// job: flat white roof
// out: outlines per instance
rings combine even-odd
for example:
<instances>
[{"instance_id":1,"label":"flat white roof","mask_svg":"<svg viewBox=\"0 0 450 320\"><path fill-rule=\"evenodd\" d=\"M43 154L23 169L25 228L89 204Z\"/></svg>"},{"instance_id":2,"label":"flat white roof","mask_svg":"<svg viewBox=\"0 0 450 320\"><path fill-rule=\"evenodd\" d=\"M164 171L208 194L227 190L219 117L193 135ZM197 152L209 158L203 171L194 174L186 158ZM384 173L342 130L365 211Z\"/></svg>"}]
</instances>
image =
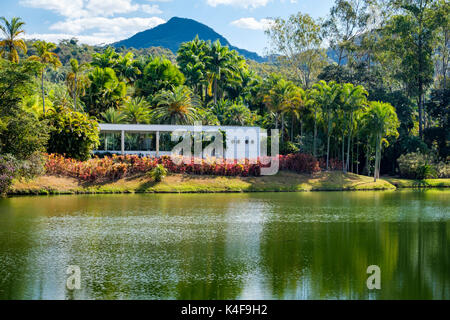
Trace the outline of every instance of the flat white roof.
<instances>
[{"instance_id":1,"label":"flat white roof","mask_svg":"<svg viewBox=\"0 0 450 320\"><path fill-rule=\"evenodd\" d=\"M103 131L123 131L146 132L152 132L156 131L165 132L170 132L178 130L194 131L194 125L167 125L145 124L99 124L100 130ZM259 131L260 127L228 126L205 126L201 125L202 131L211 131L224 130L255 129Z\"/></svg>"}]
</instances>

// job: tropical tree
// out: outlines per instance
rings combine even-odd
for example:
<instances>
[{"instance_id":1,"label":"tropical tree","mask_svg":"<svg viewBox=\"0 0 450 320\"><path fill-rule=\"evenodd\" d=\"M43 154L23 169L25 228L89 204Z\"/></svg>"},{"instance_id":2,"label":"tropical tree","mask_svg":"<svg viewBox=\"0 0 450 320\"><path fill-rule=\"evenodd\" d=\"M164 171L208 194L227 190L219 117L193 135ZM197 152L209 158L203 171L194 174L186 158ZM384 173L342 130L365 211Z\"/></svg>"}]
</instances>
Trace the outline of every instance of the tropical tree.
<instances>
[{"instance_id":1,"label":"tropical tree","mask_svg":"<svg viewBox=\"0 0 450 320\"><path fill-rule=\"evenodd\" d=\"M172 124L191 124L198 118L196 109L199 105L199 100L187 86L177 86L172 91L164 90L155 95L154 100L156 106L152 111L152 115L155 120Z\"/></svg>"},{"instance_id":2,"label":"tropical tree","mask_svg":"<svg viewBox=\"0 0 450 320\"><path fill-rule=\"evenodd\" d=\"M299 87L295 86L289 91L289 96L286 102L282 107L282 112L291 115L291 121L290 140L292 141L294 138L294 128L295 120L301 119L301 115L304 111L305 107L311 103L311 101L308 96L306 91Z\"/></svg>"},{"instance_id":3,"label":"tropical tree","mask_svg":"<svg viewBox=\"0 0 450 320\"><path fill-rule=\"evenodd\" d=\"M327 138L327 158L326 163L327 171L329 168L330 141L333 130L333 123L335 116L335 114L339 106L339 102L341 90L341 86L335 82L331 82L327 83L322 80L313 86L311 94L315 102L320 108L322 112L322 118L324 119L325 127Z\"/></svg>"},{"instance_id":4,"label":"tropical tree","mask_svg":"<svg viewBox=\"0 0 450 320\"><path fill-rule=\"evenodd\" d=\"M29 60L38 62L42 64L41 71L41 86L43 106L43 110L44 116L46 111L45 102L45 90L44 83L45 71L49 65L55 69L63 65L61 63L57 54L51 51L56 50L56 45L53 43L42 41L36 41L33 45L37 52L37 54L30 57L29 56Z\"/></svg>"},{"instance_id":5,"label":"tropical tree","mask_svg":"<svg viewBox=\"0 0 450 320\"><path fill-rule=\"evenodd\" d=\"M22 28L25 24L20 18L16 17L12 18L10 22L4 17L0 17L0 23L1 21L0 29L3 34L4 39L0 41L0 57L4 57L6 56L8 60L15 63L19 62L19 55L18 51L20 50L24 53L28 52L26 44L24 40L17 38L25 32Z\"/></svg>"},{"instance_id":6,"label":"tropical tree","mask_svg":"<svg viewBox=\"0 0 450 320\"><path fill-rule=\"evenodd\" d=\"M140 69L134 64L134 56L132 52L129 52L123 56L120 56L117 60L115 67L116 72L119 77L126 80L128 84L133 84L138 78L138 77L141 73Z\"/></svg>"},{"instance_id":7,"label":"tropical tree","mask_svg":"<svg viewBox=\"0 0 450 320\"><path fill-rule=\"evenodd\" d=\"M132 100L128 102L122 107L120 109L125 117L126 122L132 124L144 124L149 122L150 118L150 104L142 97L137 97L132 99Z\"/></svg>"},{"instance_id":8,"label":"tropical tree","mask_svg":"<svg viewBox=\"0 0 450 320\"><path fill-rule=\"evenodd\" d=\"M371 133L369 142L372 141L375 147L375 160L374 181L380 178L381 149L383 143L388 144L388 140L386 138L390 136L398 137L398 132L397 130L400 124L394 107L390 104L381 102L373 101L369 102L367 111L364 115L364 119L365 125Z\"/></svg>"},{"instance_id":9,"label":"tropical tree","mask_svg":"<svg viewBox=\"0 0 450 320\"><path fill-rule=\"evenodd\" d=\"M199 39L197 35L193 41L183 43L180 47L177 53L177 62L182 72L186 78L186 82L194 91L197 94L201 97L203 96L203 87L207 87L208 82L207 81L206 66L211 57L209 55L211 43ZM206 91L205 93L205 100L206 98Z\"/></svg>"},{"instance_id":10,"label":"tropical tree","mask_svg":"<svg viewBox=\"0 0 450 320\"><path fill-rule=\"evenodd\" d=\"M78 60L74 59L70 59L70 71L67 75L66 80L66 84L69 92L73 100L75 111L77 108L77 100L78 96L86 94L85 93L88 80L82 73L85 69L87 69L89 65L85 63L79 64Z\"/></svg>"},{"instance_id":11,"label":"tropical tree","mask_svg":"<svg viewBox=\"0 0 450 320\"><path fill-rule=\"evenodd\" d=\"M101 68L97 67L88 74L89 85L86 89L86 93L82 98L90 115L95 116L100 114L111 107L116 108L122 104L126 97L127 87L125 82L123 82L118 79L114 70L110 68Z\"/></svg>"},{"instance_id":12,"label":"tropical tree","mask_svg":"<svg viewBox=\"0 0 450 320\"><path fill-rule=\"evenodd\" d=\"M282 118L281 120L282 130L281 138L283 142L284 130L284 115L283 110L284 106L289 104L292 97L292 92L295 87L292 82L282 79L275 84L267 93L264 97L264 103L268 109L276 115L275 125L275 129L278 129L278 127L280 113Z\"/></svg>"},{"instance_id":13,"label":"tropical tree","mask_svg":"<svg viewBox=\"0 0 450 320\"><path fill-rule=\"evenodd\" d=\"M224 118L223 125L232 125L245 126L252 125L254 119L254 115L248 107L243 104L239 102L235 102L226 107L224 114Z\"/></svg>"},{"instance_id":14,"label":"tropical tree","mask_svg":"<svg viewBox=\"0 0 450 320\"><path fill-rule=\"evenodd\" d=\"M101 115L105 123L114 124L121 124L126 122L126 115L121 111L111 107L106 110L106 111L101 113Z\"/></svg>"},{"instance_id":15,"label":"tropical tree","mask_svg":"<svg viewBox=\"0 0 450 320\"><path fill-rule=\"evenodd\" d=\"M207 61L206 67L210 81L213 88L214 104L216 104L218 99L218 82L224 78L231 75L235 70L233 62L236 62L236 57L237 53L234 51L230 51L228 47L221 45L219 39L213 43L211 49L209 53L210 58Z\"/></svg>"},{"instance_id":16,"label":"tropical tree","mask_svg":"<svg viewBox=\"0 0 450 320\"><path fill-rule=\"evenodd\" d=\"M386 50L401 58L396 68L396 76L406 85L409 95L417 100L419 127L419 134L421 138L423 133L425 109L424 111L425 94L427 90L432 83L434 73L432 56L438 29L440 25L439 20L441 13L438 7L439 1L431 0L399 0L393 2L398 14L394 15L388 22L386 26L383 30L383 34L387 43ZM448 9L446 15L449 15Z\"/></svg>"},{"instance_id":17,"label":"tropical tree","mask_svg":"<svg viewBox=\"0 0 450 320\"><path fill-rule=\"evenodd\" d=\"M349 170L350 162L350 153L351 145L350 147L351 140L353 136L353 132L355 117L355 113L366 105L366 99L369 93L361 86L355 86L350 83L342 84L340 97L341 97L342 108L347 124L347 131L348 135L347 146L347 157L346 161L342 160L345 162L344 170L343 171L345 172Z\"/></svg>"},{"instance_id":18,"label":"tropical tree","mask_svg":"<svg viewBox=\"0 0 450 320\"><path fill-rule=\"evenodd\" d=\"M173 64L170 60L163 58L156 57L156 58L150 61L145 67L142 75L135 83L136 95L147 97L151 96L161 90L169 90L174 87L184 84L185 78L177 66Z\"/></svg>"}]
</instances>

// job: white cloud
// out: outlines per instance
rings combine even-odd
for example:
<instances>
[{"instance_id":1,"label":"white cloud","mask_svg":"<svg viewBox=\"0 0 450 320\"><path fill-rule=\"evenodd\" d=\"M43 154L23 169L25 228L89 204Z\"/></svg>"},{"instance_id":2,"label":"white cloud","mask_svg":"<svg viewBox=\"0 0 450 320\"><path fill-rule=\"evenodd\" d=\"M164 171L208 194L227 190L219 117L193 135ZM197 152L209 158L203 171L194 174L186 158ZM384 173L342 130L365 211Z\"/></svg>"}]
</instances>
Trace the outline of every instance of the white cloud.
<instances>
[{"instance_id":1,"label":"white cloud","mask_svg":"<svg viewBox=\"0 0 450 320\"><path fill-rule=\"evenodd\" d=\"M142 11L148 14L161 14L162 12L159 7L158 5L142 5L141 8Z\"/></svg>"},{"instance_id":2,"label":"white cloud","mask_svg":"<svg viewBox=\"0 0 450 320\"><path fill-rule=\"evenodd\" d=\"M22 6L34 8L39 8L52 11L57 13L63 16L79 18L78 17L86 16L89 13L84 8L84 0L21 0L20 3Z\"/></svg>"},{"instance_id":3,"label":"white cloud","mask_svg":"<svg viewBox=\"0 0 450 320\"><path fill-rule=\"evenodd\" d=\"M116 14L121 14L133 12L139 10L140 6L132 3L132 0L89 0L86 5L87 10L94 15L108 16L112 16Z\"/></svg>"},{"instance_id":4,"label":"white cloud","mask_svg":"<svg viewBox=\"0 0 450 320\"><path fill-rule=\"evenodd\" d=\"M241 7L246 8L254 8L262 6L266 6L271 0L206 0L208 5L215 7L219 5L229 5Z\"/></svg>"},{"instance_id":5,"label":"white cloud","mask_svg":"<svg viewBox=\"0 0 450 320\"><path fill-rule=\"evenodd\" d=\"M77 38L80 43L91 45L100 45L109 44L117 41L118 39L111 37L103 37L99 35L81 35L71 34L59 33L39 34L35 33L33 34L26 34L24 38L32 40L36 39L43 40L56 43L62 40L67 39Z\"/></svg>"},{"instance_id":6,"label":"white cloud","mask_svg":"<svg viewBox=\"0 0 450 320\"><path fill-rule=\"evenodd\" d=\"M133 35L137 33L154 27L165 22L166 21L158 17L142 18L128 18L120 17L114 18L96 17L83 18L70 20L59 22L51 26L50 25L50 30L55 30L67 34L82 34L83 32L95 30L95 32L91 35L104 39L110 39L119 40Z\"/></svg>"},{"instance_id":7,"label":"white cloud","mask_svg":"<svg viewBox=\"0 0 450 320\"><path fill-rule=\"evenodd\" d=\"M252 17L248 17L250 18L242 18L231 22L231 25L241 28L245 29L258 30L265 30L269 28L273 20L269 19L260 19L259 21Z\"/></svg>"},{"instance_id":8,"label":"white cloud","mask_svg":"<svg viewBox=\"0 0 450 320\"><path fill-rule=\"evenodd\" d=\"M115 17L115 15L140 11L149 14L158 14L162 13L158 5L140 4L136 4L131 0L21 0L21 4L28 7L46 9L57 13L65 18L65 20L56 22L48 28L56 33L34 34L30 34L25 37L29 39L41 39L54 42L74 37L78 38L81 43L92 44L106 44L127 38L137 33L154 27L166 21L158 17L147 17L143 18L137 17Z\"/></svg>"},{"instance_id":9,"label":"white cloud","mask_svg":"<svg viewBox=\"0 0 450 320\"><path fill-rule=\"evenodd\" d=\"M148 5L146 4L142 5L134 3L133 0L21 0L20 3L23 6L48 10L55 12L60 15L71 19L75 18L88 17L107 16L105 17L113 16L117 14L124 14L141 11L141 10L147 13L154 14L160 14L162 12L157 5Z\"/></svg>"}]
</instances>

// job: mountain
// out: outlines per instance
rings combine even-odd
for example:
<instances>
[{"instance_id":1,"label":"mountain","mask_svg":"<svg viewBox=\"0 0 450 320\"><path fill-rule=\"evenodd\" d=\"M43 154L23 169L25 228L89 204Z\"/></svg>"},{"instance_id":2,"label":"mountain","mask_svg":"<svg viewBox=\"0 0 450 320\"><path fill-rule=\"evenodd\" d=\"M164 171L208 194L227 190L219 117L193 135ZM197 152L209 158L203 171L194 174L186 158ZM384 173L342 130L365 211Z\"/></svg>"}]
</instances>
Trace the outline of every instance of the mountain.
<instances>
[{"instance_id":1,"label":"mountain","mask_svg":"<svg viewBox=\"0 0 450 320\"><path fill-rule=\"evenodd\" d=\"M138 33L127 39L114 43L113 46L118 47L136 48L137 49L152 47L163 47L169 49L173 52L176 53L181 44L192 40L198 35L201 40L211 40L212 42L219 40L223 46L228 46L230 49L235 50L245 57L245 58L254 60L258 62L263 62L267 60L256 53L252 52L232 46L226 38L216 32L211 28L194 20L184 18L174 17L166 23L157 26L151 29Z\"/></svg>"}]
</instances>

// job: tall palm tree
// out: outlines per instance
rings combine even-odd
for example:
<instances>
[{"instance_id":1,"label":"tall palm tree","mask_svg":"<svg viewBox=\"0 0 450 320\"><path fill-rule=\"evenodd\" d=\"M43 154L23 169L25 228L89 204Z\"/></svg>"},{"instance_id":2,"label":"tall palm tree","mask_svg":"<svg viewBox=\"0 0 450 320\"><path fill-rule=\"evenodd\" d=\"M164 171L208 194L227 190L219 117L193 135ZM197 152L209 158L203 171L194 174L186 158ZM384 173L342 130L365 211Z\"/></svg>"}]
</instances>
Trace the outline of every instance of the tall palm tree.
<instances>
[{"instance_id":1,"label":"tall palm tree","mask_svg":"<svg viewBox=\"0 0 450 320\"><path fill-rule=\"evenodd\" d=\"M385 137L392 136L397 137L399 134L397 130L400 124L394 107L390 103L376 102L374 101L369 103L369 106L364 116L364 120L367 127L371 133L371 140L375 142L375 160L374 181L376 182L380 175L381 151L382 143L388 143Z\"/></svg>"},{"instance_id":2,"label":"tall palm tree","mask_svg":"<svg viewBox=\"0 0 450 320\"><path fill-rule=\"evenodd\" d=\"M127 123L134 124L144 124L149 122L150 116L150 104L142 97L137 97L128 102L120 109L124 115L126 119Z\"/></svg>"},{"instance_id":3,"label":"tall palm tree","mask_svg":"<svg viewBox=\"0 0 450 320\"><path fill-rule=\"evenodd\" d=\"M347 119L347 128L348 133L347 148L347 158L345 162L344 172L349 171L350 159L350 144L353 133L354 121L354 114L365 106L368 93L362 86L355 86L351 83L347 83L342 85L341 91L342 107L344 112Z\"/></svg>"},{"instance_id":4,"label":"tall palm tree","mask_svg":"<svg viewBox=\"0 0 450 320\"><path fill-rule=\"evenodd\" d=\"M53 43L42 41L37 41L32 45L36 48L37 54L32 56L27 59L39 62L42 64L41 71L41 86L42 92L43 110L44 116L46 111L45 104L45 94L44 81L45 71L48 66L50 66L56 69L62 65L57 54L51 51L56 50L56 45Z\"/></svg>"},{"instance_id":5,"label":"tall palm tree","mask_svg":"<svg viewBox=\"0 0 450 320\"><path fill-rule=\"evenodd\" d=\"M206 67L213 87L214 97L214 104L218 103L217 102L218 96L218 82L224 77L231 74L234 70L233 61L233 54L228 47L221 45L219 39L215 42L214 42L209 53L210 58L207 63Z\"/></svg>"},{"instance_id":6,"label":"tall palm tree","mask_svg":"<svg viewBox=\"0 0 450 320\"><path fill-rule=\"evenodd\" d=\"M191 124L198 118L196 108L199 104L198 99L187 86L177 86L171 91L163 90L154 97L154 101L156 102L156 108L152 111L152 115L156 120L172 124Z\"/></svg>"},{"instance_id":7,"label":"tall palm tree","mask_svg":"<svg viewBox=\"0 0 450 320\"><path fill-rule=\"evenodd\" d=\"M292 82L282 79L275 84L268 92L263 99L264 103L268 109L276 115L275 125L275 129L278 129L279 117L281 113L281 140L284 141L284 114L283 109L285 106L290 104L290 100L292 97L292 92L295 88Z\"/></svg>"},{"instance_id":8,"label":"tall palm tree","mask_svg":"<svg viewBox=\"0 0 450 320\"><path fill-rule=\"evenodd\" d=\"M327 135L327 156L326 165L328 171L329 165L330 141L333 129L333 124L335 113L339 106L339 102L341 89L341 86L335 82L331 82L327 83L322 80L313 86L312 94L316 103L319 105L321 110L323 114L322 117L325 122L326 131Z\"/></svg>"},{"instance_id":9,"label":"tall palm tree","mask_svg":"<svg viewBox=\"0 0 450 320\"><path fill-rule=\"evenodd\" d=\"M181 70L186 77L186 81L189 86L193 88L194 92L200 96L203 96L203 86L207 86L206 66L210 58L209 54L211 43L203 40L200 40L198 36L193 40L182 44L177 53L177 62ZM206 93L205 98L206 100Z\"/></svg>"},{"instance_id":10,"label":"tall palm tree","mask_svg":"<svg viewBox=\"0 0 450 320\"><path fill-rule=\"evenodd\" d=\"M0 57L6 56L8 60L14 63L19 62L19 56L18 52L20 49L23 53L27 53L27 48L26 44L23 39L18 39L19 36L25 32L22 28L25 24L21 19L22 18L15 17L8 21L5 17L1 17L0 20L1 24L0 29L3 33L4 39L0 41Z\"/></svg>"},{"instance_id":11,"label":"tall palm tree","mask_svg":"<svg viewBox=\"0 0 450 320\"><path fill-rule=\"evenodd\" d=\"M80 94L84 96L87 78L83 77L82 73L89 65L85 63L81 64L80 65L76 59L70 59L70 71L67 75L66 80L67 87L70 94L73 100L74 104L74 109L77 110L77 98Z\"/></svg>"},{"instance_id":12,"label":"tall palm tree","mask_svg":"<svg viewBox=\"0 0 450 320\"><path fill-rule=\"evenodd\" d=\"M120 56L117 60L115 68L117 70L117 74L123 79L125 79L128 83L129 84L133 84L137 79L137 78L141 73L140 69L134 64L134 56L132 52L129 52L123 56Z\"/></svg>"},{"instance_id":13,"label":"tall palm tree","mask_svg":"<svg viewBox=\"0 0 450 320\"><path fill-rule=\"evenodd\" d=\"M293 139L293 133L295 120L301 119L301 114L303 110L308 103L309 100L306 92L300 87L294 86L289 93L289 97L286 102L287 102L282 108L282 112L286 113L291 115L291 127L290 136L291 142Z\"/></svg>"}]
</instances>

